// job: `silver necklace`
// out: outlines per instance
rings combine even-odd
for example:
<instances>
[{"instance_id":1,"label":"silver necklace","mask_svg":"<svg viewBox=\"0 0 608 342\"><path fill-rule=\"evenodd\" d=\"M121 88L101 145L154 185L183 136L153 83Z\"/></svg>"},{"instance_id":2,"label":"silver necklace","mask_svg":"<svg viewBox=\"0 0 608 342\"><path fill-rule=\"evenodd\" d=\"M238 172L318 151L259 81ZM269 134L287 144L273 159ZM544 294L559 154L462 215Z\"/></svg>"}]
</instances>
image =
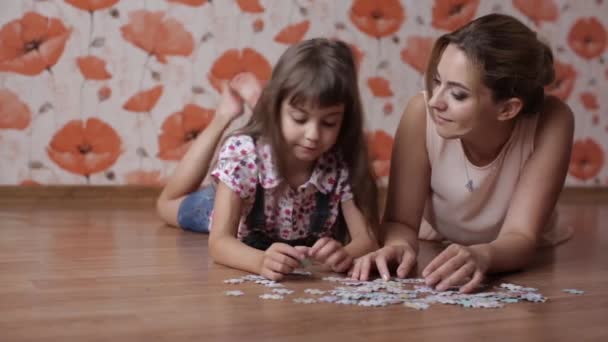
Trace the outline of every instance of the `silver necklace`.
<instances>
[{"instance_id":1,"label":"silver necklace","mask_svg":"<svg viewBox=\"0 0 608 342\"><path fill-rule=\"evenodd\" d=\"M467 160L466 153L464 147L464 145L461 140L461 144L463 155L462 153L464 165L466 178L465 188L471 193L475 190L474 184L472 179L470 178L468 170Z\"/></svg>"}]
</instances>

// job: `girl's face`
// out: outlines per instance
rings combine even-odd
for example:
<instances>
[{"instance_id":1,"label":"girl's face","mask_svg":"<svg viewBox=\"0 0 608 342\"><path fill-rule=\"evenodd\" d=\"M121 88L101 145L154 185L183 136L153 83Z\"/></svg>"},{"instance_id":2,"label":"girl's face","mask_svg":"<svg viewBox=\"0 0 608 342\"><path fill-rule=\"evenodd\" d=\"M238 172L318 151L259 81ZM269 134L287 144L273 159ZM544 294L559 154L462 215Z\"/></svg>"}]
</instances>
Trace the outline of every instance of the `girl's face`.
<instances>
[{"instance_id":1,"label":"girl's face","mask_svg":"<svg viewBox=\"0 0 608 342\"><path fill-rule=\"evenodd\" d=\"M431 116L435 123L439 135L446 139L463 137L472 131L482 131L488 120L496 120L498 106L493 101L490 89L483 85L479 68L467 57L465 53L454 45L450 44L445 49L437 66L437 72L434 78L432 87L433 91L432 96L429 100Z\"/></svg>"},{"instance_id":2,"label":"girl's face","mask_svg":"<svg viewBox=\"0 0 608 342\"><path fill-rule=\"evenodd\" d=\"M288 97L282 102L280 118L282 135L287 145L286 147L292 157L301 162L310 163L314 162L324 153L333 147L336 141L340 131L344 114L344 104L323 108L318 108L307 106L298 107L290 105Z\"/></svg>"}]
</instances>

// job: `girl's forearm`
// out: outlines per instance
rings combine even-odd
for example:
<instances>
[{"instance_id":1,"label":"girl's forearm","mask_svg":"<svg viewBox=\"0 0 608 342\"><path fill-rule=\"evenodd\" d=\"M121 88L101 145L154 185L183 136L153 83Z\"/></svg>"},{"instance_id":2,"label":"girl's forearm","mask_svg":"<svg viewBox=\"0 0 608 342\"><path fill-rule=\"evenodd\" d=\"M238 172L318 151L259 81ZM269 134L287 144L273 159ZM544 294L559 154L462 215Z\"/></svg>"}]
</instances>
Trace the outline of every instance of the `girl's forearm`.
<instances>
[{"instance_id":1,"label":"girl's forearm","mask_svg":"<svg viewBox=\"0 0 608 342\"><path fill-rule=\"evenodd\" d=\"M209 249L210 255L215 262L226 266L257 274L260 274L260 267L263 257L263 252L246 245L234 237L228 236L209 240Z\"/></svg>"}]
</instances>

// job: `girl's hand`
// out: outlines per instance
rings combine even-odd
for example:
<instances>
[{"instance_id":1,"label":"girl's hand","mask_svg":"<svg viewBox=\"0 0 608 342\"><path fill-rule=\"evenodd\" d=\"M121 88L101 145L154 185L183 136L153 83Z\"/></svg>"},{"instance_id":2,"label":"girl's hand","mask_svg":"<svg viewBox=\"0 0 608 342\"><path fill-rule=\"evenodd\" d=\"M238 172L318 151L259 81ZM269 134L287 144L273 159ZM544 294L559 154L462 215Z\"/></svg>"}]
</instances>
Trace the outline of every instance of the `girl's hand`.
<instances>
[{"instance_id":1,"label":"girl's hand","mask_svg":"<svg viewBox=\"0 0 608 342\"><path fill-rule=\"evenodd\" d=\"M335 272L341 273L349 269L352 265L353 259L346 251L341 243L329 237L323 237L317 241L310 249L308 254L313 259L331 268Z\"/></svg>"},{"instance_id":2,"label":"girl's hand","mask_svg":"<svg viewBox=\"0 0 608 342\"><path fill-rule=\"evenodd\" d=\"M443 291L453 286L460 286L460 292L466 293L472 292L481 283L488 268L489 260L488 255L473 247L469 247L456 244L452 244L430 262L422 273L428 286L434 286L438 291Z\"/></svg>"},{"instance_id":3,"label":"girl's hand","mask_svg":"<svg viewBox=\"0 0 608 342\"><path fill-rule=\"evenodd\" d=\"M264 253L262 261L261 261L259 274L264 277L275 281L281 280L285 275L291 273L296 268L300 267L300 261L306 257L299 251L293 247L283 243L273 243Z\"/></svg>"},{"instance_id":4,"label":"girl's hand","mask_svg":"<svg viewBox=\"0 0 608 342\"><path fill-rule=\"evenodd\" d=\"M217 106L215 114L220 117L224 118L229 121L231 121L242 114L244 110L243 105L243 99L232 89L226 81L222 85L222 89L220 101L218 106Z\"/></svg>"},{"instance_id":5,"label":"girl's hand","mask_svg":"<svg viewBox=\"0 0 608 342\"><path fill-rule=\"evenodd\" d=\"M401 245L389 245L356 259L353 267L350 273L352 279L366 281L368 280L370 272L376 269L384 280L390 280L390 272L388 268L389 261L399 263L396 272L398 278L405 278L415 264L416 260L416 251L408 244Z\"/></svg>"}]
</instances>

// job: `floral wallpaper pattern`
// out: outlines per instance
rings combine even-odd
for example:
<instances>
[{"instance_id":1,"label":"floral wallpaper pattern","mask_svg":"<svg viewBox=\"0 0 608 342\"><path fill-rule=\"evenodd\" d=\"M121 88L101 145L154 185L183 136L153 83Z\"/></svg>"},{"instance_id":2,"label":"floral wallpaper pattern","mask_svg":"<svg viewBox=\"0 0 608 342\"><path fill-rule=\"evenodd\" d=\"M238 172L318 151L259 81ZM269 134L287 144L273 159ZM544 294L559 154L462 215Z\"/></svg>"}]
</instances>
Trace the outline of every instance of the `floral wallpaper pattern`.
<instances>
[{"instance_id":1,"label":"floral wallpaper pattern","mask_svg":"<svg viewBox=\"0 0 608 342\"><path fill-rule=\"evenodd\" d=\"M436 0L432 1L392 0L8 0L0 2L0 185L90 184L95 185L161 185L194 139L213 119L220 83L244 72L253 72L262 83L270 78L272 66L287 46L309 37L322 36L342 39L350 44L356 56L360 77L360 87L366 112L370 152L380 182L386 182L394 132L408 98L422 89L422 73L434 39L441 34L459 27L478 16L493 12L513 14L538 31L540 37L549 43L555 54L557 79L546 90L568 102L576 116L575 140L567 184L577 186L608 186L606 155L608 148L608 68L607 55L608 1L524 0Z\"/></svg>"}]
</instances>

